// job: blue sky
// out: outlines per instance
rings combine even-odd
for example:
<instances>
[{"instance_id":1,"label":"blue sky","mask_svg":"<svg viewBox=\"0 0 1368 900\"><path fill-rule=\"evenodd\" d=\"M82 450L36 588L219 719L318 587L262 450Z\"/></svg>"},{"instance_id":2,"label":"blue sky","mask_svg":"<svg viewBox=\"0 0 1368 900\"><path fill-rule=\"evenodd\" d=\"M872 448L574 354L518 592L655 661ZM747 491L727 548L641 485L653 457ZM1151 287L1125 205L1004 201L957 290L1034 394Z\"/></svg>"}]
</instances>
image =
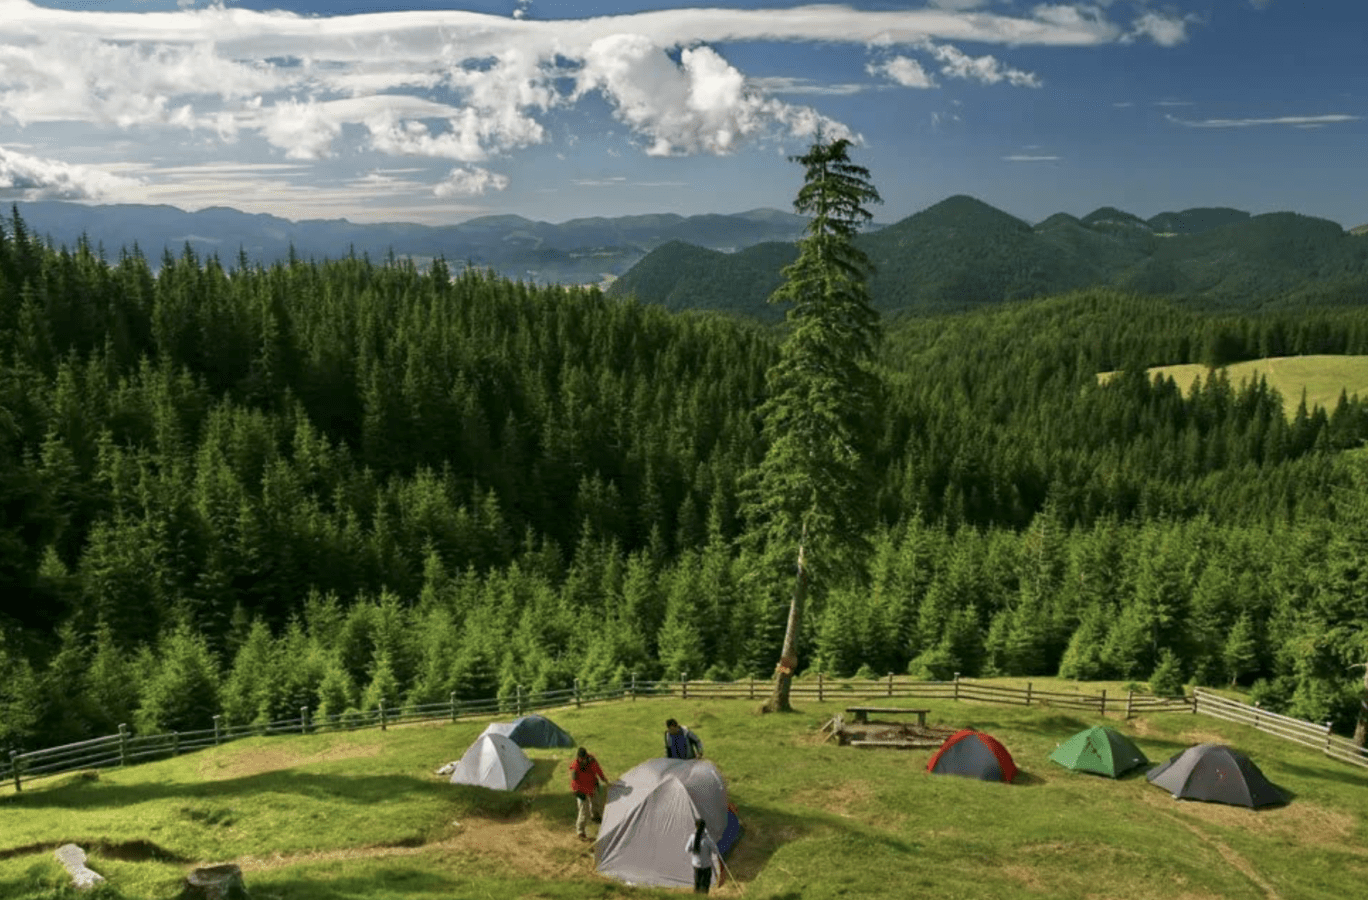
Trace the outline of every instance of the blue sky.
<instances>
[{"instance_id":1,"label":"blue sky","mask_svg":"<svg viewBox=\"0 0 1368 900\"><path fill-rule=\"evenodd\" d=\"M689 214L790 206L800 173L784 156L803 151L817 128L856 139L855 160L868 167L885 200L877 219L892 222L953 194L965 192L1034 223L1059 210L1079 215L1108 204L1145 216L1196 206L1231 206L1257 213L1285 209L1328 218L1348 227L1368 221L1368 54L1368 4L1360 0L1094 0L1084 3L1013 0L878 0L841 4L658 0L409 0L398 2L299 0L0 0L0 198L167 203L191 210L219 204L288 217L448 223L495 212L548 220L667 211Z\"/></svg>"}]
</instances>

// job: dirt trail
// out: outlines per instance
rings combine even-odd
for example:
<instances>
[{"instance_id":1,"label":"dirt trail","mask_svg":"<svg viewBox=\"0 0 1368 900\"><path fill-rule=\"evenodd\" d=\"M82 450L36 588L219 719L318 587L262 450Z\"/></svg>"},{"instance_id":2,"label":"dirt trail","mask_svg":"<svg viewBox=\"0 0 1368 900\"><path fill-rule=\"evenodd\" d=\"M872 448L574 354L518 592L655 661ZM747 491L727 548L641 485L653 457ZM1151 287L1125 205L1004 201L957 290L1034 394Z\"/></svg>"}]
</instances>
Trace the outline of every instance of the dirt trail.
<instances>
[{"instance_id":1,"label":"dirt trail","mask_svg":"<svg viewBox=\"0 0 1368 900\"><path fill-rule=\"evenodd\" d=\"M1166 814L1172 819L1182 825L1205 843L1216 849L1225 861L1261 889L1269 900L1282 900L1281 896L1270 883L1263 878L1246 858L1217 838L1209 834L1196 825L1176 815Z\"/></svg>"}]
</instances>

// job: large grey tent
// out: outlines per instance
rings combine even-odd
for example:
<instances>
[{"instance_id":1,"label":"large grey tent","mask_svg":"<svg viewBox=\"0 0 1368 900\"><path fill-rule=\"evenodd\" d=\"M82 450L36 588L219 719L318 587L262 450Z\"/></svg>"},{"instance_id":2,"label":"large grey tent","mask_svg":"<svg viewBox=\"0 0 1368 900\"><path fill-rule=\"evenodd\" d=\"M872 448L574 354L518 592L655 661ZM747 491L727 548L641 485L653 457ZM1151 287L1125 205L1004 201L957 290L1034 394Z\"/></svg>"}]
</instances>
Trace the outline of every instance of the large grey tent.
<instances>
[{"instance_id":1,"label":"large grey tent","mask_svg":"<svg viewBox=\"0 0 1368 900\"><path fill-rule=\"evenodd\" d=\"M534 765L526 755L508 738L498 734L482 734L468 749L457 765L450 779L450 783L476 785L498 790L514 790Z\"/></svg>"},{"instance_id":2,"label":"large grey tent","mask_svg":"<svg viewBox=\"0 0 1368 900\"><path fill-rule=\"evenodd\" d=\"M569 747L575 746L574 738L549 719L539 715L530 715L517 718L511 722L491 723L482 734L499 734L507 737L520 747L548 748Z\"/></svg>"},{"instance_id":3,"label":"large grey tent","mask_svg":"<svg viewBox=\"0 0 1368 900\"><path fill-rule=\"evenodd\" d=\"M1268 781L1258 767L1243 754L1226 745L1207 743L1188 748L1149 772L1147 776L1148 781L1170 791L1176 799L1191 799L1246 806L1251 808L1284 803L1286 799L1280 791Z\"/></svg>"},{"instance_id":4,"label":"large grey tent","mask_svg":"<svg viewBox=\"0 0 1368 900\"><path fill-rule=\"evenodd\" d=\"M601 826L595 848L598 872L630 884L688 888L694 884L692 866L684 848L698 818L703 818L718 848L725 854L739 837L740 825L734 809L730 805L721 775L710 760L653 758L635 767L609 787Z\"/></svg>"}]
</instances>

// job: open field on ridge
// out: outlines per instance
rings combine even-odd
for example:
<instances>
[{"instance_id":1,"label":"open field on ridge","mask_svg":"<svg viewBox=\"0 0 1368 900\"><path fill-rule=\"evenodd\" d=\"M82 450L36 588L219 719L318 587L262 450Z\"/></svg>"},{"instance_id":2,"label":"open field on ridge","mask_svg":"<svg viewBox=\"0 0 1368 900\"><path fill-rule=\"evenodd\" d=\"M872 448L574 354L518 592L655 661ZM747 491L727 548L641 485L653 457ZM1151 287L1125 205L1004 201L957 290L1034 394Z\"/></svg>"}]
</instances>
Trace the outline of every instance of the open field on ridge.
<instances>
[{"instance_id":1,"label":"open field on ridge","mask_svg":"<svg viewBox=\"0 0 1368 900\"><path fill-rule=\"evenodd\" d=\"M856 750L821 743L815 729L849 702L803 703L795 715L760 716L752 702L672 699L624 701L549 714L599 756L611 778L659 751L663 720L671 715L697 729L726 778L747 831L728 861L749 897L776 900L922 895L946 898L1269 898L1338 900L1356 895L1368 873L1368 779L1365 774L1264 734L1206 717L1174 713L1109 723L1130 734L1155 763L1198 741L1227 741L1250 755L1272 781L1294 796L1289 806L1259 811L1177 801L1136 774L1116 782L1067 772L1046 759L1057 744L1096 719L1058 710L930 700L931 722L989 731L1009 748L1024 773L1010 786L924 774L930 751ZM241 864L254 900L390 900L431 897L563 898L672 896L672 892L625 888L595 875L589 846L576 841L564 769L573 751L529 751L537 765L520 791L506 796L447 784L432 771L460 754L486 722L473 721L301 737L249 739L180 758L98 774L59 776L0 799L0 896L22 900L61 896L62 872L50 849L71 840L90 851L91 863L126 900L172 897L180 877L196 864L231 861ZM1039 678L1041 689L1067 685ZM730 884L718 896L741 896Z\"/></svg>"},{"instance_id":2,"label":"open field on ridge","mask_svg":"<svg viewBox=\"0 0 1368 900\"><path fill-rule=\"evenodd\" d=\"M1349 396L1368 396L1368 356L1338 355L1307 355L1303 356L1265 358L1235 363L1224 367L1232 387L1237 388L1248 379L1264 376L1268 384L1282 395L1287 416L1293 417L1305 390L1308 411L1319 406L1333 412L1342 391ZM1187 394L1196 378L1206 379L1210 370L1207 365L1194 363L1154 367L1147 370L1154 378L1163 375L1172 379ZM1103 382L1117 373L1109 372L1098 376Z\"/></svg>"}]
</instances>

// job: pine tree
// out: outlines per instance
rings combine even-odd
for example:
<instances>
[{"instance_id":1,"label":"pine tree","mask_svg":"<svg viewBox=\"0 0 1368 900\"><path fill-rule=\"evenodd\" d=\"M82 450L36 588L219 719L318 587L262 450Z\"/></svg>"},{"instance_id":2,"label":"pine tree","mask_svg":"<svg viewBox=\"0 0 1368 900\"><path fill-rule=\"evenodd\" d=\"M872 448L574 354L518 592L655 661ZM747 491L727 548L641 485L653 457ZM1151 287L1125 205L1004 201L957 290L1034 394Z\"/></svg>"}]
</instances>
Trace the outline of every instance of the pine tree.
<instances>
[{"instance_id":1,"label":"pine tree","mask_svg":"<svg viewBox=\"0 0 1368 900\"><path fill-rule=\"evenodd\" d=\"M767 447L748 494L746 512L765 562L794 566L793 587L785 638L767 711L790 711L789 687L798 662L798 644L812 577L817 576L820 591L828 579L858 570L858 556L873 519L874 505L868 466L879 383L867 366L879 333L879 314L873 309L866 283L869 260L853 241L862 226L873 218L864 205L881 201L867 170L848 161L849 140L823 141L821 135L805 155L793 159L805 168L805 182L794 203L797 212L812 216L795 262L783 270L785 280L770 301L791 304L786 316L789 330L778 359L767 374L768 395L760 410Z\"/></svg>"}]
</instances>

